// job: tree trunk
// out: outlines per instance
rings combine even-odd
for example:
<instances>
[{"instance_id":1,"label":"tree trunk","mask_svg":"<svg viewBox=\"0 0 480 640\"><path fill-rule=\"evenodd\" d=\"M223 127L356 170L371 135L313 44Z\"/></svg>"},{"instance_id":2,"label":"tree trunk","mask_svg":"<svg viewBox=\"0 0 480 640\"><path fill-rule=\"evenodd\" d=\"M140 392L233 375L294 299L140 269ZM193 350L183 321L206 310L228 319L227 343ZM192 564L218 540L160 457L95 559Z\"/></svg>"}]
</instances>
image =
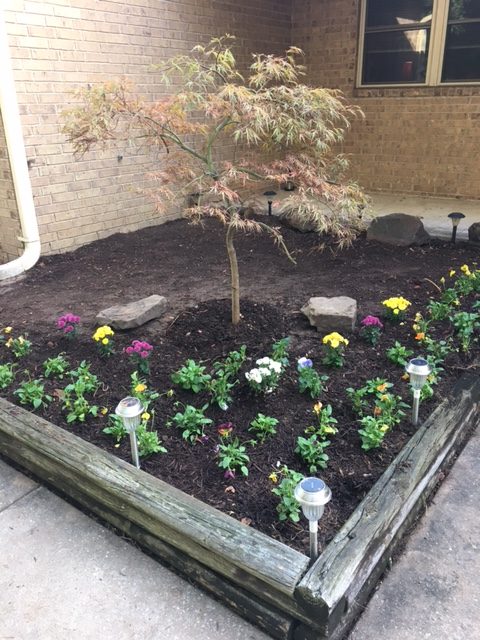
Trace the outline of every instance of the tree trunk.
<instances>
[{"instance_id":1,"label":"tree trunk","mask_svg":"<svg viewBox=\"0 0 480 640\"><path fill-rule=\"evenodd\" d=\"M230 266L231 280L231 300L232 322L233 325L237 325L240 321L240 297L239 278L238 263L233 240L235 231L233 225L231 224L227 227L226 239L226 243Z\"/></svg>"}]
</instances>

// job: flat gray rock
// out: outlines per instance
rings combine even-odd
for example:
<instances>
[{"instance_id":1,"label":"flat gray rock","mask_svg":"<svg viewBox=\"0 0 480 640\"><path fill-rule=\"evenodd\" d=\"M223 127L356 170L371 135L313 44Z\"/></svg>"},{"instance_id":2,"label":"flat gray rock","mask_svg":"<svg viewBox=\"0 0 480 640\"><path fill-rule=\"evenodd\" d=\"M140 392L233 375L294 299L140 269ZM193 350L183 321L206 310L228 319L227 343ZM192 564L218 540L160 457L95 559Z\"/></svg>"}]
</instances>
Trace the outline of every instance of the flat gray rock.
<instances>
[{"instance_id":1,"label":"flat gray rock","mask_svg":"<svg viewBox=\"0 0 480 640\"><path fill-rule=\"evenodd\" d=\"M419 217L401 213L394 213L385 216L381 216L373 219L367 231L367 239L396 246L402 246L419 245L427 243L430 239L430 237Z\"/></svg>"},{"instance_id":2,"label":"flat gray rock","mask_svg":"<svg viewBox=\"0 0 480 640\"><path fill-rule=\"evenodd\" d=\"M340 333L353 331L355 326L357 315L357 304L356 300L346 296L330 297L311 297L308 302L301 310L304 315L309 319L311 326L316 327L319 332L330 333L328 332L336 331Z\"/></svg>"},{"instance_id":3,"label":"flat gray rock","mask_svg":"<svg viewBox=\"0 0 480 640\"><path fill-rule=\"evenodd\" d=\"M283 225L287 227L303 233L316 232L317 226L316 222L301 215L297 209L287 208L282 208L278 214L278 218Z\"/></svg>"},{"instance_id":4,"label":"flat gray rock","mask_svg":"<svg viewBox=\"0 0 480 640\"><path fill-rule=\"evenodd\" d=\"M157 295L153 295L143 299L123 305L117 305L101 311L96 317L97 323L101 325L107 324L113 328L122 330L139 327L152 320L158 318L164 314L167 308L167 298Z\"/></svg>"}]
</instances>

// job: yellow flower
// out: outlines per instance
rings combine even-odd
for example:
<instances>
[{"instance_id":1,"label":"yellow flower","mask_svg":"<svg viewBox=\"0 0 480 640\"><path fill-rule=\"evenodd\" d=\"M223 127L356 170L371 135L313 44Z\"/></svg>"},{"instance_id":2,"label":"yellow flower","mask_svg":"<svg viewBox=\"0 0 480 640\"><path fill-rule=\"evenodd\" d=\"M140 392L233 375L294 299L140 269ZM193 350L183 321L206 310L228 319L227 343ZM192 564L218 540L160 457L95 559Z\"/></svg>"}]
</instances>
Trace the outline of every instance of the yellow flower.
<instances>
[{"instance_id":1,"label":"yellow flower","mask_svg":"<svg viewBox=\"0 0 480 640\"><path fill-rule=\"evenodd\" d=\"M3 331L6 334L10 334L12 331L13 330L11 326L8 326L4 328Z\"/></svg>"},{"instance_id":2,"label":"yellow flower","mask_svg":"<svg viewBox=\"0 0 480 640\"><path fill-rule=\"evenodd\" d=\"M23 344L25 340L24 340L23 336L19 336L18 341L21 344Z\"/></svg>"},{"instance_id":3,"label":"yellow flower","mask_svg":"<svg viewBox=\"0 0 480 640\"><path fill-rule=\"evenodd\" d=\"M151 417L150 413L146 412L145 412L141 414L141 417L142 421L147 422L150 418Z\"/></svg>"},{"instance_id":4,"label":"yellow flower","mask_svg":"<svg viewBox=\"0 0 480 640\"><path fill-rule=\"evenodd\" d=\"M441 277L440 280L440 282L442 285L445 284L445 277Z\"/></svg>"},{"instance_id":5,"label":"yellow flower","mask_svg":"<svg viewBox=\"0 0 480 640\"><path fill-rule=\"evenodd\" d=\"M5 346L9 348L10 348L12 344L13 340L13 338L11 337L6 341Z\"/></svg>"},{"instance_id":6,"label":"yellow flower","mask_svg":"<svg viewBox=\"0 0 480 640\"><path fill-rule=\"evenodd\" d=\"M461 266L461 270L466 276L470 276L471 274L469 267L467 264L465 264Z\"/></svg>"},{"instance_id":7,"label":"yellow flower","mask_svg":"<svg viewBox=\"0 0 480 640\"><path fill-rule=\"evenodd\" d=\"M415 316L415 322L420 322L422 319L422 314L419 312L417 312Z\"/></svg>"},{"instance_id":8,"label":"yellow flower","mask_svg":"<svg viewBox=\"0 0 480 640\"><path fill-rule=\"evenodd\" d=\"M419 331L420 327L418 324L413 324L412 327L413 330L417 332Z\"/></svg>"},{"instance_id":9,"label":"yellow flower","mask_svg":"<svg viewBox=\"0 0 480 640\"><path fill-rule=\"evenodd\" d=\"M400 311L398 308L394 308L396 309L393 309L393 313L396 315L397 315L401 312Z\"/></svg>"},{"instance_id":10,"label":"yellow flower","mask_svg":"<svg viewBox=\"0 0 480 640\"><path fill-rule=\"evenodd\" d=\"M403 381L404 380L408 380L409 379L409 375L408 373L404 373L402 376Z\"/></svg>"},{"instance_id":11,"label":"yellow flower","mask_svg":"<svg viewBox=\"0 0 480 640\"><path fill-rule=\"evenodd\" d=\"M376 389L376 390L380 392L384 392L386 390L387 386L387 384L385 383L382 384L377 386Z\"/></svg>"},{"instance_id":12,"label":"yellow flower","mask_svg":"<svg viewBox=\"0 0 480 640\"><path fill-rule=\"evenodd\" d=\"M276 484L278 481L278 477L276 473L274 472L272 472L268 477L268 479L272 482Z\"/></svg>"},{"instance_id":13,"label":"yellow flower","mask_svg":"<svg viewBox=\"0 0 480 640\"><path fill-rule=\"evenodd\" d=\"M108 409L107 407L103 407L100 411L100 412L102 415L106 415L108 413Z\"/></svg>"},{"instance_id":14,"label":"yellow flower","mask_svg":"<svg viewBox=\"0 0 480 640\"><path fill-rule=\"evenodd\" d=\"M388 425L384 424L380 427L380 432L384 433L387 432L389 428Z\"/></svg>"},{"instance_id":15,"label":"yellow flower","mask_svg":"<svg viewBox=\"0 0 480 640\"><path fill-rule=\"evenodd\" d=\"M102 344L105 345L107 345L109 343L109 339L107 338L103 338L102 340Z\"/></svg>"},{"instance_id":16,"label":"yellow flower","mask_svg":"<svg viewBox=\"0 0 480 640\"><path fill-rule=\"evenodd\" d=\"M390 395L386 394L385 394L381 396L380 395L380 400L384 402L390 400Z\"/></svg>"},{"instance_id":17,"label":"yellow flower","mask_svg":"<svg viewBox=\"0 0 480 640\"><path fill-rule=\"evenodd\" d=\"M449 272L449 277L453 277L455 275L456 271L452 269Z\"/></svg>"},{"instance_id":18,"label":"yellow flower","mask_svg":"<svg viewBox=\"0 0 480 640\"><path fill-rule=\"evenodd\" d=\"M175 393L173 389L169 389L166 393L166 396L170 398L171 397L173 397Z\"/></svg>"},{"instance_id":19,"label":"yellow flower","mask_svg":"<svg viewBox=\"0 0 480 640\"><path fill-rule=\"evenodd\" d=\"M98 342L103 340L104 339L108 336L113 336L114 334L113 330L107 325L98 328L97 329L93 335L93 339Z\"/></svg>"},{"instance_id":20,"label":"yellow flower","mask_svg":"<svg viewBox=\"0 0 480 640\"><path fill-rule=\"evenodd\" d=\"M337 349L341 344L348 345L348 340L346 339L337 332L333 332L323 337L322 343L328 345L333 349Z\"/></svg>"},{"instance_id":21,"label":"yellow flower","mask_svg":"<svg viewBox=\"0 0 480 640\"><path fill-rule=\"evenodd\" d=\"M323 406L321 402L317 402L313 407L313 412L317 415L319 415L321 413L322 409Z\"/></svg>"},{"instance_id":22,"label":"yellow flower","mask_svg":"<svg viewBox=\"0 0 480 640\"><path fill-rule=\"evenodd\" d=\"M423 332L418 332L415 336L415 340L419 341L423 341L425 338L425 333Z\"/></svg>"},{"instance_id":23,"label":"yellow flower","mask_svg":"<svg viewBox=\"0 0 480 640\"><path fill-rule=\"evenodd\" d=\"M140 383L135 386L134 391L138 393L143 393L147 388L145 384Z\"/></svg>"}]
</instances>

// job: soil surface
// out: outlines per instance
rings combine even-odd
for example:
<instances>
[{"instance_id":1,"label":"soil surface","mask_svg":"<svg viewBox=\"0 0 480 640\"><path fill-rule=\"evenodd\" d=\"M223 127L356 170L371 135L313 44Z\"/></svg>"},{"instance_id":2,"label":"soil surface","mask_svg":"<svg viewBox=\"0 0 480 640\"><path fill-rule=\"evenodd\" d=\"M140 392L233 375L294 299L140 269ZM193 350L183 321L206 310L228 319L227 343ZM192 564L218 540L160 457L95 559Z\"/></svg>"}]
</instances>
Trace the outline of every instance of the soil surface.
<instances>
[{"instance_id":1,"label":"soil surface","mask_svg":"<svg viewBox=\"0 0 480 640\"><path fill-rule=\"evenodd\" d=\"M410 403L411 392L402 377L402 368L388 361L384 351L397 340L421 354L411 327L415 313L423 310L430 297L438 296L439 279L467 262L472 268L479 254L475 247L434 241L425 247L395 248L358 239L351 248L337 252L331 247L319 252L316 236L283 229L284 237L297 262L293 265L265 235L239 235L236 242L240 267L243 321L237 328L230 325L229 274L222 228L212 221L199 228L181 220L131 233L115 235L68 254L46 257L20 281L0 287L0 327L13 326L13 335L28 334L34 350L19 362L15 383L1 394L18 404L13 391L27 374L33 379L42 376L42 361L65 351L73 367L86 359L103 383L93 402L113 412L118 401L129 393L132 364L122 351L133 339L146 339L154 346L148 385L163 394L155 404L155 427L169 453L152 455L142 461L142 468L253 527L300 550L309 549L306 523L279 522L270 474L282 464L308 475L308 468L294 451L297 437L314 421L313 400L297 390L296 358L309 356L320 373L331 376L320 399L323 405L331 404L340 432L330 440L328 468L318 473L332 489L333 497L319 526L322 544L330 540L415 430L406 419L388 433L381 447L366 453L360 448L357 419L344 392L347 387L359 387L369 378L384 377L394 384L393 390ZM402 294L412 302L405 325L387 324L377 347L371 347L356 333L345 336L350 340L343 369L331 370L321 364L321 337L299 311L311 296L349 295L358 301L359 317L382 314L381 300ZM165 425L178 409L174 402L203 406L209 396L179 390L169 377L190 357L210 368L213 362L245 343L248 357L233 393L234 401L227 411L211 406L206 413L214 421L205 431L209 439L193 445L183 440L178 428ZM112 305L128 302L154 294L165 295L170 309L163 318L135 330L115 333L115 353L108 359L99 358L92 336L97 312ZM252 439L248 425L258 412L278 418L277 435L256 447L246 444L250 459L249 476L226 480L217 465L218 425L230 421L241 443ZM108 416L91 417L84 423L66 424L59 391L69 380L46 380L46 389L55 399L41 415L118 456L130 461L128 438L117 448L113 439L102 432ZM244 373L253 367L256 359L270 354L273 342L290 335L290 363L277 390L266 396L255 396L246 383ZM464 369L475 367L475 349L468 356L450 355L433 399L421 405L421 418L429 415ZM55 328L56 318L69 311L82 317L78 337L70 341ZM436 327L436 339L453 335L451 325ZM9 350L0 344L0 363L11 361ZM169 398L164 392L173 388L176 394ZM472 309L472 295L464 307Z\"/></svg>"}]
</instances>

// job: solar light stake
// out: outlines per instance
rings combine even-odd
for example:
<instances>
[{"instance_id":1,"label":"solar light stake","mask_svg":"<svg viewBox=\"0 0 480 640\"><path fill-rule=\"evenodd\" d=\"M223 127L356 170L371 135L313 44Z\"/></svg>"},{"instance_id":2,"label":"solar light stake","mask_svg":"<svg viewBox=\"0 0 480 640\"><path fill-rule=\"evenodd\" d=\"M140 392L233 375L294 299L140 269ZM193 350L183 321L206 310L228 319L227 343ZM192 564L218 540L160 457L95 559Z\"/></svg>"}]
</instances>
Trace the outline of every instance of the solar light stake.
<instances>
[{"instance_id":1,"label":"solar light stake","mask_svg":"<svg viewBox=\"0 0 480 640\"><path fill-rule=\"evenodd\" d=\"M115 409L115 413L122 419L125 429L129 432L133 464L135 465L137 469L140 469L140 465L136 433L136 428L140 425L143 408L141 401L137 398L129 396L122 399Z\"/></svg>"},{"instance_id":2,"label":"solar light stake","mask_svg":"<svg viewBox=\"0 0 480 640\"><path fill-rule=\"evenodd\" d=\"M273 196L277 195L275 191L271 190L264 192L264 194L263 195L268 197L269 199L267 200L268 204L268 215L271 216L272 214L272 208L273 200L269 198L271 198Z\"/></svg>"},{"instance_id":3,"label":"solar light stake","mask_svg":"<svg viewBox=\"0 0 480 640\"><path fill-rule=\"evenodd\" d=\"M303 479L297 486L294 492L294 496L301 506L303 514L309 521L310 545L310 553L311 565L318 558L318 522L322 516L324 511L324 506L331 500L331 489L321 480L314 477L309 477Z\"/></svg>"},{"instance_id":4,"label":"solar light stake","mask_svg":"<svg viewBox=\"0 0 480 640\"><path fill-rule=\"evenodd\" d=\"M414 358L408 362L405 368L406 373L410 375L410 382L413 392L412 423L415 427L418 423L419 407L421 391L427 381L428 376L432 373L432 369L428 362L423 358Z\"/></svg>"},{"instance_id":5,"label":"solar light stake","mask_svg":"<svg viewBox=\"0 0 480 640\"><path fill-rule=\"evenodd\" d=\"M452 234L451 239L452 243L455 243L456 241L457 228L460 222L466 216L462 213L460 212L453 212L448 214L448 216L451 220L452 224Z\"/></svg>"}]
</instances>

